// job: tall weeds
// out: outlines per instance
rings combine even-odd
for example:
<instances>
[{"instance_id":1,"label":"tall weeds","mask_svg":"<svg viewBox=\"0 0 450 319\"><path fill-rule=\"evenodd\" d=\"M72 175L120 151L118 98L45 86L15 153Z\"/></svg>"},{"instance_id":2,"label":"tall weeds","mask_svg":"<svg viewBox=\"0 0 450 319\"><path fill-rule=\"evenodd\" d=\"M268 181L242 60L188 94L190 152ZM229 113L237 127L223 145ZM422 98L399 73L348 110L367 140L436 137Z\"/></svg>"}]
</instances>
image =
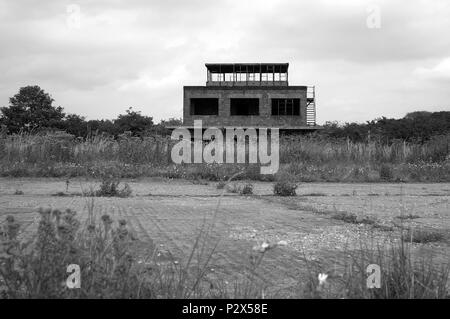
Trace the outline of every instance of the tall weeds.
<instances>
[{"instance_id":1,"label":"tall weeds","mask_svg":"<svg viewBox=\"0 0 450 319\"><path fill-rule=\"evenodd\" d=\"M104 136L92 136L86 139L77 139L67 133L41 135L23 134L0 136L0 174L4 176L89 176L105 168L110 168L120 173L121 177L158 176L165 176L173 178L203 178L213 180L222 180L228 178L244 167L245 171L241 178L264 180L271 177L259 175L259 164L204 164L174 165L171 160L171 149L176 141L157 136L140 138L124 134L117 139ZM280 141L280 171L297 177L299 181L450 181L450 135L435 137L424 143L397 141L387 144L376 141L357 143L340 139L327 139L317 136L283 136Z\"/></svg>"}]
</instances>

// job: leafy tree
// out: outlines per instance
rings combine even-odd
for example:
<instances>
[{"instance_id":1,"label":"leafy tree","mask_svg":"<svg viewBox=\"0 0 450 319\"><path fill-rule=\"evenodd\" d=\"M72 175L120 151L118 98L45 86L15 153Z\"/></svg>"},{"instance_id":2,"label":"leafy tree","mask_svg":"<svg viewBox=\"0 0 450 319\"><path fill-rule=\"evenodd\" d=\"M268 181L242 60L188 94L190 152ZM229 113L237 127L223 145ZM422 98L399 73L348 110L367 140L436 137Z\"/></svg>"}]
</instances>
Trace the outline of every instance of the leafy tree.
<instances>
[{"instance_id":1,"label":"leafy tree","mask_svg":"<svg viewBox=\"0 0 450 319\"><path fill-rule=\"evenodd\" d=\"M389 119L384 117L370 121L364 124L354 123L346 123L343 125L339 125L335 122L327 122L324 126L325 129L319 133L326 136L336 138L349 138L350 140L360 142L374 139L389 143L396 139L422 142L430 139L434 136L448 134L450 133L450 111L433 112L419 111L410 113L401 119Z\"/></svg>"},{"instance_id":2,"label":"leafy tree","mask_svg":"<svg viewBox=\"0 0 450 319\"><path fill-rule=\"evenodd\" d=\"M170 118L167 120L161 120L160 125L165 127L172 126L182 126L183 124L183 120L180 118Z\"/></svg>"},{"instance_id":3,"label":"leafy tree","mask_svg":"<svg viewBox=\"0 0 450 319\"><path fill-rule=\"evenodd\" d=\"M135 111L130 107L126 112L126 114L120 114L116 120L114 120L114 124L119 132L122 133L126 131L130 131L134 135L142 133L147 130L152 128L154 124L153 121L153 117L143 116L140 111Z\"/></svg>"},{"instance_id":4,"label":"leafy tree","mask_svg":"<svg viewBox=\"0 0 450 319\"><path fill-rule=\"evenodd\" d=\"M92 134L105 133L109 135L113 135L115 136L119 134L117 127L111 120L105 120L101 119L103 120L91 120L87 122L87 134Z\"/></svg>"},{"instance_id":5,"label":"leafy tree","mask_svg":"<svg viewBox=\"0 0 450 319\"><path fill-rule=\"evenodd\" d=\"M83 116L81 116L74 114L68 114L65 118L63 124L63 126L65 131L78 137L85 137L87 134L88 128L88 124Z\"/></svg>"},{"instance_id":6,"label":"leafy tree","mask_svg":"<svg viewBox=\"0 0 450 319\"><path fill-rule=\"evenodd\" d=\"M38 86L27 86L19 89L17 94L10 98L8 107L4 107L0 108L2 122L7 128L10 133L16 133L22 130L27 131L45 128L60 128L62 124L62 120L65 115L61 106L56 107L52 105L54 101L52 97Z\"/></svg>"},{"instance_id":7,"label":"leafy tree","mask_svg":"<svg viewBox=\"0 0 450 319\"><path fill-rule=\"evenodd\" d=\"M151 135L158 135L167 136L171 134L171 130L167 127L177 127L182 126L183 123L182 119L174 118L170 118L167 120L161 120L160 123L159 123L155 125L150 129L146 131L146 134Z\"/></svg>"}]
</instances>

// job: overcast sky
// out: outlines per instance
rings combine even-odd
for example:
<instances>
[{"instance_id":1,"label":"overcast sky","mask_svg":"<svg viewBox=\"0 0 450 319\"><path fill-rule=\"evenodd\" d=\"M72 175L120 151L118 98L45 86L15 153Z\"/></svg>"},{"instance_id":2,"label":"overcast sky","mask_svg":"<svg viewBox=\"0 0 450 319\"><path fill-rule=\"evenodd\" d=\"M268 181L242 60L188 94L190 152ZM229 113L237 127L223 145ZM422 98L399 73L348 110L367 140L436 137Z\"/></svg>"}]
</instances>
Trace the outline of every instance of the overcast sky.
<instances>
[{"instance_id":1,"label":"overcast sky","mask_svg":"<svg viewBox=\"0 0 450 319\"><path fill-rule=\"evenodd\" d=\"M397 118L416 110L450 110L450 0L362 1L351 0L271 1L230 0L226 1L213 0L99 0L95 1L29 0L0 0L0 106L8 106L8 100L23 85L38 85L53 96L56 104L65 108L66 112L84 115L89 119L102 118L114 118L130 106L157 119L182 116L182 85L205 85L206 75L205 62L290 62L290 85L317 85L317 110L319 123L329 120L361 122L383 116Z\"/></svg>"}]
</instances>

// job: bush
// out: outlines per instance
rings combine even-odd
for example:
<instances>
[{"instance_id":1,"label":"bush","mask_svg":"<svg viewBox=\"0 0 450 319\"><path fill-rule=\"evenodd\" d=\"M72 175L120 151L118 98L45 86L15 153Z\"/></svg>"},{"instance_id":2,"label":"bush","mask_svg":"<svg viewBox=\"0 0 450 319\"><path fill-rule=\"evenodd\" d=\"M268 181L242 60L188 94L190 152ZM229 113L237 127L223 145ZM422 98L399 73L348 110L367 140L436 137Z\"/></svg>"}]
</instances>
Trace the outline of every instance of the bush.
<instances>
[{"instance_id":1,"label":"bush","mask_svg":"<svg viewBox=\"0 0 450 319\"><path fill-rule=\"evenodd\" d=\"M238 184L237 183L233 183L231 184L227 184L227 191L231 193L240 193L240 188Z\"/></svg>"},{"instance_id":2,"label":"bush","mask_svg":"<svg viewBox=\"0 0 450 319\"><path fill-rule=\"evenodd\" d=\"M219 181L217 185L216 186L217 189L224 189L227 184L225 181Z\"/></svg>"},{"instance_id":3,"label":"bush","mask_svg":"<svg viewBox=\"0 0 450 319\"><path fill-rule=\"evenodd\" d=\"M444 234L440 231L435 230L415 229L409 229L406 233L403 238L404 241L409 242L425 244L427 243L438 242L444 241L446 238Z\"/></svg>"},{"instance_id":4,"label":"bush","mask_svg":"<svg viewBox=\"0 0 450 319\"><path fill-rule=\"evenodd\" d=\"M253 193L253 185L250 183L248 183L244 185L240 190L240 194L243 195L252 195Z\"/></svg>"},{"instance_id":5,"label":"bush","mask_svg":"<svg viewBox=\"0 0 450 319\"><path fill-rule=\"evenodd\" d=\"M394 176L393 174L393 170L391 166L387 164L382 164L380 168L380 177L382 180L389 181L393 180Z\"/></svg>"},{"instance_id":6,"label":"bush","mask_svg":"<svg viewBox=\"0 0 450 319\"><path fill-rule=\"evenodd\" d=\"M274 189L273 190L275 195L280 196L296 196L296 191L297 185L294 183L293 183L286 181L279 181L274 185Z\"/></svg>"},{"instance_id":7,"label":"bush","mask_svg":"<svg viewBox=\"0 0 450 319\"><path fill-rule=\"evenodd\" d=\"M97 191L91 192L90 196L103 197L119 197L123 198L130 197L132 193L132 191L131 187L127 184L124 185L122 189L119 189L119 187L120 181L115 179L111 179L107 178L109 179L104 179L101 184L99 189Z\"/></svg>"}]
</instances>

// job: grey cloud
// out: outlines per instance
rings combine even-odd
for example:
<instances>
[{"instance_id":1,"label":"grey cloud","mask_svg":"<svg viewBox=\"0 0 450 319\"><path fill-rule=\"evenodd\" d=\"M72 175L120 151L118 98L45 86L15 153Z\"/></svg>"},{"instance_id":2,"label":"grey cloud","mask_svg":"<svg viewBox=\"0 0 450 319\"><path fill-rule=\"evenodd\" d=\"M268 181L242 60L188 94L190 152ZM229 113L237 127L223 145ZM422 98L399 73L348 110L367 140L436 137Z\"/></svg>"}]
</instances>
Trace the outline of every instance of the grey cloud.
<instances>
[{"instance_id":1,"label":"grey cloud","mask_svg":"<svg viewBox=\"0 0 450 319\"><path fill-rule=\"evenodd\" d=\"M112 0L60 0L44 1L32 0L10 1L0 0L0 67L2 74L0 81L0 105L6 104L9 96L15 93L21 85L38 84L54 95L58 102L71 112L84 114L91 118L100 117L112 118L129 106L141 107L143 112L157 118L181 115L183 85L202 85L205 81L204 62L247 62L286 61L291 63L290 76L292 84L317 84L319 93L319 120L365 120L378 116L401 116L410 108L421 107L424 86L434 98L432 105L445 105L450 95L441 84L432 86L439 78L427 76L433 68L450 56L450 44L446 30L450 30L450 7L443 1L380 1L382 29L371 30L366 27L367 5L373 2L317 0L297 1L244 1ZM66 28L67 4L79 4L82 13L81 28L74 30ZM385 83L389 86L382 97L379 93Z\"/></svg>"}]
</instances>

